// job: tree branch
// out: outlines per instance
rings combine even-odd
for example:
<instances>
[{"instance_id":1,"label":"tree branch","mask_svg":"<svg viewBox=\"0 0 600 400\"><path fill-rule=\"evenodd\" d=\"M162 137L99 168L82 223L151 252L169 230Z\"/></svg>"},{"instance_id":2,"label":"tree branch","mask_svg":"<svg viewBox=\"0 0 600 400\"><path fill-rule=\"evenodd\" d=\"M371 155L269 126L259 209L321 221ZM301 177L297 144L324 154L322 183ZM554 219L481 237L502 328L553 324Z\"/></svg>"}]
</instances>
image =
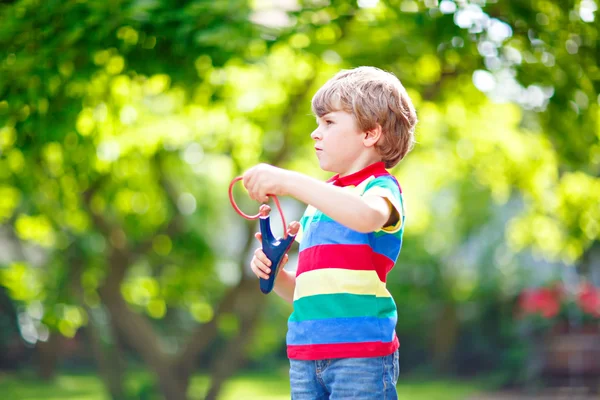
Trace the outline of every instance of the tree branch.
<instances>
[{"instance_id":1,"label":"tree branch","mask_svg":"<svg viewBox=\"0 0 600 400\"><path fill-rule=\"evenodd\" d=\"M158 179L158 183L163 190L174 214L168 223L160 229L154 236L162 234L171 237L175 236L183 232L184 226L184 221L180 213L178 212L177 201L178 194L175 188L167 178L166 174L162 165L163 157L158 151L153 158L152 164ZM149 239L141 243L135 248L134 252L138 254L142 254L148 251L152 246L152 238Z\"/></svg>"},{"instance_id":2,"label":"tree branch","mask_svg":"<svg viewBox=\"0 0 600 400\"><path fill-rule=\"evenodd\" d=\"M111 177L108 175L103 175L98 179L94 181L90 187L82 193L83 206L91 217L94 224L106 238L110 238L112 228L106 219L102 216L97 214L92 210L91 203L93 197L104 185Z\"/></svg>"},{"instance_id":3,"label":"tree branch","mask_svg":"<svg viewBox=\"0 0 600 400\"><path fill-rule=\"evenodd\" d=\"M110 259L112 267L105 283L99 291L102 301L109 310L112 321L131 347L139 354L149 368L155 373L162 391L166 398L181 399L185 398L186 387L182 383L175 370L172 366L174 361L162 349L159 337L149 322L141 315L132 311L122 297L120 289L128 261L126 254L115 250Z\"/></svg>"},{"instance_id":4,"label":"tree branch","mask_svg":"<svg viewBox=\"0 0 600 400\"><path fill-rule=\"evenodd\" d=\"M242 257L239 263L239 268L242 272L242 278L236 286L228 290L220 302L215 312L212 320L206 324L198 326L190 336L186 344L182 348L175 362L176 367L182 374L182 376L189 376L193 370L196 359L212 342L216 337L218 333L217 324L220 317L224 314L233 312L236 304L241 297L248 295L247 287L251 286L255 292L259 292L258 287L258 283L255 277L248 277L243 273L245 256L249 251L254 239L252 234L254 230L253 224L246 224L247 229L246 236L248 239L245 244L244 249L241 253Z\"/></svg>"},{"instance_id":5,"label":"tree branch","mask_svg":"<svg viewBox=\"0 0 600 400\"><path fill-rule=\"evenodd\" d=\"M229 341L224 351L220 356L215 358L211 364L211 384L207 394L205 400L216 400L223 384L241 365L246 357L245 348L252 338L259 320L259 316L262 311L266 298L257 288L255 279L249 280L249 278L241 289L242 295L238 296L238 301L235 307L235 311L237 316L240 321L240 328L236 337Z\"/></svg>"}]
</instances>

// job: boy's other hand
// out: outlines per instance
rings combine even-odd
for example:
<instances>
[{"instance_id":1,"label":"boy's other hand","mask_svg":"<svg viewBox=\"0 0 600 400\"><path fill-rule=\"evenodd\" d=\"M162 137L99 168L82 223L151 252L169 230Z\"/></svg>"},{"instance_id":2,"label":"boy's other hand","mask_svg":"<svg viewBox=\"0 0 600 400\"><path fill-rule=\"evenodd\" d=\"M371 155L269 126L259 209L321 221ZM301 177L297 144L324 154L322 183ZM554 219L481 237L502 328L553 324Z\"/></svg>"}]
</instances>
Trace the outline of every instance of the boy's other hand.
<instances>
[{"instance_id":1,"label":"boy's other hand","mask_svg":"<svg viewBox=\"0 0 600 400\"><path fill-rule=\"evenodd\" d=\"M289 171L266 164L258 164L245 172L243 176L243 183L248 192L250 197L254 200L265 203L268 202L268 195L284 195L288 194L284 190L284 184L288 178Z\"/></svg>"},{"instance_id":2,"label":"boy's other hand","mask_svg":"<svg viewBox=\"0 0 600 400\"><path fill-rule=\"evenodd\" d=\"M262 248L255 249L254 255L251 262L251 268L254 274L258 277L264 279L268 279L270 274L271 270L272 263L267 257L262 250ZM288 235L295 235L299 232L300 225L298 221L292 221L288 226ZM287 263L289 258L288 254L284 254L280 267L283 268ZM255 233L255 238L260 242L262 242L262 236L260 232Z\"/></svg>"}]
</instances>

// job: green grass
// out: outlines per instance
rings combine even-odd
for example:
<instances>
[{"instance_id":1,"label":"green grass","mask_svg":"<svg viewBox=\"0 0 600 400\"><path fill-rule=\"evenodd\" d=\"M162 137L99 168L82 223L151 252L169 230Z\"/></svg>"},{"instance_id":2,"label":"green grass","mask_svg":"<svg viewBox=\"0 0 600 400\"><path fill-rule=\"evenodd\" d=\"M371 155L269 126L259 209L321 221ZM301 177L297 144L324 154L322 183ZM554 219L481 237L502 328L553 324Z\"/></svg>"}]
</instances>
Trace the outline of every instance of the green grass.
<instances>
[{"instance_id":1,"label":"green grass","mask_svg":"<svg viewBox=\"0 0 600 400\"><path fill-rule=\"evenodd\" d=\"M60 375L50 382L42 382L34 378L12 375L0 375L0 392L2 400L109 400L101 380L93 374L72 374L66 373ZM239 375L231 379L224 387L220 399L225 400L243 399L248 400L289 400L289 385L286 372L275 372L268 374L262 374L256 373ZM446 380L401 379L397 387L400 400L464 400L476 393L481 391L481 384ZM201 375L193 377L189 390L190 398L194 399L201 398L208 386L208 377ZM148 376L144 373L133 373L128 376L127 387L138 394L149 382ZM154 396L143 397L139 394L140 398L156 399Z\"/></svg>"},{"instance_id":2,"label":"green grass","mask_svg":"<svg viewBox=\"0 0 600 400\"><path fill-rule=\"evenodd\" d=\"M9 375L0 377L0 391L3 395L2 397L8 400L35 400L39 399L48 400L107 400L107 398L102 381L93 375L60 375L50 382L44 382L27 377L21 378Z\"/></svg>"}]
</instances>

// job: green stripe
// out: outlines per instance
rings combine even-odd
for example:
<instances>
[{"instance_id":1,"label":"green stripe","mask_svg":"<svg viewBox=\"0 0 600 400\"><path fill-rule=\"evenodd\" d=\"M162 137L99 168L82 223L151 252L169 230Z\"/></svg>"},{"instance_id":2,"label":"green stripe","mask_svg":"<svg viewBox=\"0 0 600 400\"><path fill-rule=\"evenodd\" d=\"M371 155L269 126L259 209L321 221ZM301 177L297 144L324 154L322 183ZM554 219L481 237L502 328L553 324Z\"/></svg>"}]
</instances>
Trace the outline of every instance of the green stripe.
<instances>
[{"instance_id":1,"label":"green stripe","mask_svg":"<svg viewBox=\"0 0 600 400\"><path fill-rule=\"evenodd\" d=\"M396 183L392 178L388 177L380 177L370 182L366 187L364 193L373 188L378 187L389 190L392 196L393 196L398 200L401 207L403 208L403 199L401 194L399 188Z\"/></svg>"},{"instance_id":2,"label":"green stripe","mask_svg":"<svg viewBox=\"0 0 600 400\"><path fill-rule=\"evenodd\" d=\"M301 227L302 231L306 231L307 227L307 224L309 220L309 216L305 215L303 215L299 222Z\"/></svg>"},{"instance_id":3,"label":"green stripe","mask_svg":"<svg viewBox=\"0 0 600 400\"><path fill-rule=\"evenodd\" d=\"M333 219L328 216L320 211L317 211L314 216L312 222L322 222L333 221Z\"/></svg>"},{"instance_id":4,"label":"green stripe","mask_svg":"<svg viewBox=\"0 0 600 400\"><path fill-rule=\"evenodd\" d=\"M391 297L378 297L371 295L360 295L342 293L338 294L327 294L304 297L293 302L294 311L288 320L298 322L307 320L311 320L331 318L374 317L382 318L397 316L396 305Z\"/></svg>"}]
</instances>

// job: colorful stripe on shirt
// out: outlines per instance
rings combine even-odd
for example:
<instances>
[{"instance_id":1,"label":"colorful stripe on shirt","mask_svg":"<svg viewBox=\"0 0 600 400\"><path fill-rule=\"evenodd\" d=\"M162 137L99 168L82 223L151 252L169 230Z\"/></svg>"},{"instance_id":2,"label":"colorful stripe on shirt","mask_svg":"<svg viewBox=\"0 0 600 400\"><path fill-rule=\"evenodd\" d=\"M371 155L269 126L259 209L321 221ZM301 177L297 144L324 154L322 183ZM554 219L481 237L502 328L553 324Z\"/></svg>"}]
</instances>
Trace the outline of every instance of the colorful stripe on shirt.
<instances>
[{"instance_id":1,"label":"colorful stripe on shirt","mask_svg":"<svg viewBox=\"0 0 600 400\"><path fill-rule=\"evenodd\" d=\"M308 360L345 357L368 357L388 355L397 349L399 344L395 332L397 317L396 306L385 285L386 277L396 261L401 248L404 216L400 187L395 179L384 170L383 163L378 163L358 173L331 183L364 196L371 195L386 198L398 215L397 223L370 233L361 233L350 229L336 222L313 207L308 207L301 221L301 232L297 238L300 242L300 250L294 298L294 311L289 319L287 341L289 358Z\"/></svg>"}]
</instances>

